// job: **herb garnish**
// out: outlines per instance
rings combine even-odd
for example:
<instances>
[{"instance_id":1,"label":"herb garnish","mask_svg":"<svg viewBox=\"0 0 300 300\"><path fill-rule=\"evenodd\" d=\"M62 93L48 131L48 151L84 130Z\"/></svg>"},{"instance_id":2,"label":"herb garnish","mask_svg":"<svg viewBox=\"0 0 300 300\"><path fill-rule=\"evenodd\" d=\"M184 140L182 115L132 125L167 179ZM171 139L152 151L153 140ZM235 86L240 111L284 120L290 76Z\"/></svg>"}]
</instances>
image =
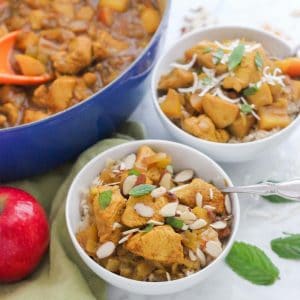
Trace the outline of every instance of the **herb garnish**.
<instances>
[{"instance_id":1,"label":"herb garnish","mask_svg":"<svg viewBox=\"0 0 300 300\"><path fill-rule=\"evenodd\" d=\"M209 47L207 47L203 50L203 54L206 54L211 52L213 50Z\"/></svg>"},{"instance_id":2,"label":"herb garnish","mask_svg":"<svg viewBox=\"0 0 300 300\"><path fill-rule=\"evenodd\" d=\"M257 247L243 242L235 242L228 255L226 258L226 261L233 271L242 277L251 282L258 285L270 285L274 283L279 276L279 271L277 268L263 251Z\"/></svg>"},{"instance_id":3,"label":"herb garnish","mask_svg":"<svg viewBox=\"0 0 300 300\"><path fill-rule=\"evenodd\" d=\"M173 217L167 217L166 220L166 224L167 224L173 227L174 228L178 229L182 229L182 228L184 224L185 223L181 220L177 218Z\"/></svg>"},{"instance_id":4,"label":"herb garnish","mask_svg":"<svg viewBox=\"0 0 300 300\"><path fill-rule=\"evenodd\" d=\"M263 61L262 57L261 57L259 52L256 52L255 59L255 63L258 70L262 70L263 68Z\"/></svg>"},{"instance_id":5,"label":"herb garnish","mask_svg":"<svg viewBox=\"0 0 300 300\"><path fill-rule=\"evenodd\" d=\"M245 51L245 45L241 44L240 44L236 47L235 47L230 56L228 60L228 67L230 71L231 71L237 67L241 62Z\"/></svg>"},{"instance_id":6,"label":"herb garnish","mask_svg":"<svg viewBox=\"0 0 300 300\"><path fill-rule=\"evenodd\" d=\"M140 197L151 193L156 187L156 186L148 184L141 184L136 186L130 190L129 195L136 197Z\"/></svg>"},{"instance_id":7,"label":"herb garnish","mask_svg":"<svg viewBox=\"0 0 300 300\"><path fill-rule=\"evenodd\" d=\"M112 191L110 190L106 190L108 191L105 191L99 194L99 196L98 201L101 208L104 209L109 206L110 203L112 199Z\"/></svg>"},{"instance_id":8,"label":"herb garnish","mask_svg":"<svg viewBox=\"0 0 300 300\"><path fill-rule=\"evenodd\" d=\"M140 171L139 171L135 169L131 169L128 173L128 175L134 175L139 176L141 174Z\"/></svg>"},{"instance_id":9,"label":"herb garnish","mask_svg":"<svg viewBox=\"0 0 300 300\"><path fill-rule=\"evenodd\" d=\"M208 77L203 78L202 80L202 84L206 86L207 86L211 85L212 81L212 78L207 76Z\"/></svg>"},{"instance_id":10,"label":"herb garnish","mask_svg":"<svg viewBox=\"0 0 300 300\"><path fill-rule=\"evenodd\" d=\"M151 223L147 225L142 231L146 233L150 232L154 227L154 225L155 224Z\"/></svg>"},{"instance_id":11,"label":"herb garnish","mask_svg":"<svg viewBox=\"0 0 300 300\"><path fill-rule=\"evenodd\" d=\"M289 236L282 238L278 238L271 241L271 247L274 252L280 257L290 259L300 259L300 234L290 234Z\"/></svg>"},{"instance_id":12,"label":"herb garnish","mask_svg":"<svg viewBox=\"0 0 300 300\"><path fill-rule=\"evenodd\" d=\"M253 85L243 90L243 95L246 96L250 96L255 94L259 89L257 85Z\"/></svg>"},{"instance_id":13,"label":"herb garnish","mask_svg":"<svg viewBox=\"0 0 300 300\"><path fill-rule=\"evenodd\" d=\"M247 114L252 113L253 109L251 105L247 104L241 104L240 107L241 112L244 112L242 113Z\"/></svg>"},{"instance_id":14,"label":"herb garnish","mask_svg":"<svg viewBox=\"0 0 300 300\"><path fill-rule=\"evenodd\" d=\"M224 55L224 51L222 49L218 48L216 52L215 52L213 56L215 59L215 64L219 64L221 61Z\"/></svg>"}]
</instances>

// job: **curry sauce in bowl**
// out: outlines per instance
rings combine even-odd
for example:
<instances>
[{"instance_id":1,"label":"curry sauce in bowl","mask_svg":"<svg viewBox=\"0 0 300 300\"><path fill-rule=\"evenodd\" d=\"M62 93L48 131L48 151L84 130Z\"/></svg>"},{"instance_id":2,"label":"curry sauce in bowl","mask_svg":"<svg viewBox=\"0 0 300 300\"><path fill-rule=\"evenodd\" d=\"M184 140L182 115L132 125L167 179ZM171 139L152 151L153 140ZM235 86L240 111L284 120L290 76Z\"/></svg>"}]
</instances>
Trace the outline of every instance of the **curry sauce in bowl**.
<instances>
[{"instance_id":1,"label":"curry sauce in bowl","mask_svg":"<svg viewBox=\"0 0 300 300\"><path fill-rule=\"evenodd\" d=\"M77 176L70 189L67 202L66 215L69 231L74 245L83 259L94 272L116 286L139 293L150 294L159 294L172 293L186 288L198 282L212 272L229 249L235 235L239 220L238 202L235 195L226 195L221 192L220 188L231 184L230 180L217 165L204 155L188 147L171 142L148 140L129 143L116 147L97 157L86 166Z\"/></svg>"}]
</instances>

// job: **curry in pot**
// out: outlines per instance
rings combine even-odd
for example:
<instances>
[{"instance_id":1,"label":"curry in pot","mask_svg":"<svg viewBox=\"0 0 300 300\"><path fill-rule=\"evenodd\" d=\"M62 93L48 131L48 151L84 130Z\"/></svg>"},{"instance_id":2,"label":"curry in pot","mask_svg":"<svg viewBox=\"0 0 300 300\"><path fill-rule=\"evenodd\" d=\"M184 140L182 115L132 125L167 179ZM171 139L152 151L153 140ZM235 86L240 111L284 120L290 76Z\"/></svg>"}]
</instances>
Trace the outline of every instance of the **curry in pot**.
<instances>
[{"instance_id":1,"label":"curry in pot","mask_svg":"<svg viewBox=\"0 0 300 300\"><path fill-rule=\"evenodd\" d=\"M37 121L64 110L86 99L110 83L133 62L150 40L159 25L161 17L156 0L103 0L99 1L85 0L30 0L18 1L0 1L0 38L4 38L11 32L19 31L13 50L10 56L10 63L15 73L21 75L30 77L26 84L6 84L5 78L0 80L0 129ZM33 78L37 76L46 76L50 79L41 84L34 84Z\"/></svg>"}]
</instances>

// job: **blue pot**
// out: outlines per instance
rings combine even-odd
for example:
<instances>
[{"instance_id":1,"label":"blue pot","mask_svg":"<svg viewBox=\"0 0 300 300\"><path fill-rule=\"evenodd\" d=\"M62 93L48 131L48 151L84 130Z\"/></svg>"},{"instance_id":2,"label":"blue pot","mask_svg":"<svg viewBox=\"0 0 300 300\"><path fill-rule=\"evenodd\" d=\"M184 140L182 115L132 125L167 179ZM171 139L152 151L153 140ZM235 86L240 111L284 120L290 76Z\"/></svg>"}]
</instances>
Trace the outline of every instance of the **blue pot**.
<instances>
[{"instance_id":1,"label":"blue pot","mask_svg":"<svg viewBox=\"0 0 300 300\"><path fill-rule=\"evenodd\" d=\"M141 101L146 90L146 80L156 61L166 30L169 12L170 1L161 1L166 3L163 18L159 28L148 45L134 63L109 85L85 101L46 119L17 127L0 130L0 181L5 182L19 179L43 173L67 161L75 158L84 150L101 139L109 136L125 121Z\"/></svg>"}]
</instances>

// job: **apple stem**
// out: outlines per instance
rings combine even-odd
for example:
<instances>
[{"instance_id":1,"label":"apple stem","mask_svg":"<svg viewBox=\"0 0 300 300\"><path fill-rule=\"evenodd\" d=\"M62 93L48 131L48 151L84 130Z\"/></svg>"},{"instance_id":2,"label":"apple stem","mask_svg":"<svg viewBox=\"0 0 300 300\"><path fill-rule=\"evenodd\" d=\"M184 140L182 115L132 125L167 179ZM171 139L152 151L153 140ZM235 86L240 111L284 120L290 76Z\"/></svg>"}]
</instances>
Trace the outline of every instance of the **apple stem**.
<instances>
[{"instance_id":1,"label":"apple stem","mask_svg":"<svg viewBox=\"0 0 300 300\"><path fill-rule=\"evenodd\" d=\"M7 200L7 198L3 196L0 196L0 214L1 214L4 208L6 200Z\"/></svg>"}]
</instances>

